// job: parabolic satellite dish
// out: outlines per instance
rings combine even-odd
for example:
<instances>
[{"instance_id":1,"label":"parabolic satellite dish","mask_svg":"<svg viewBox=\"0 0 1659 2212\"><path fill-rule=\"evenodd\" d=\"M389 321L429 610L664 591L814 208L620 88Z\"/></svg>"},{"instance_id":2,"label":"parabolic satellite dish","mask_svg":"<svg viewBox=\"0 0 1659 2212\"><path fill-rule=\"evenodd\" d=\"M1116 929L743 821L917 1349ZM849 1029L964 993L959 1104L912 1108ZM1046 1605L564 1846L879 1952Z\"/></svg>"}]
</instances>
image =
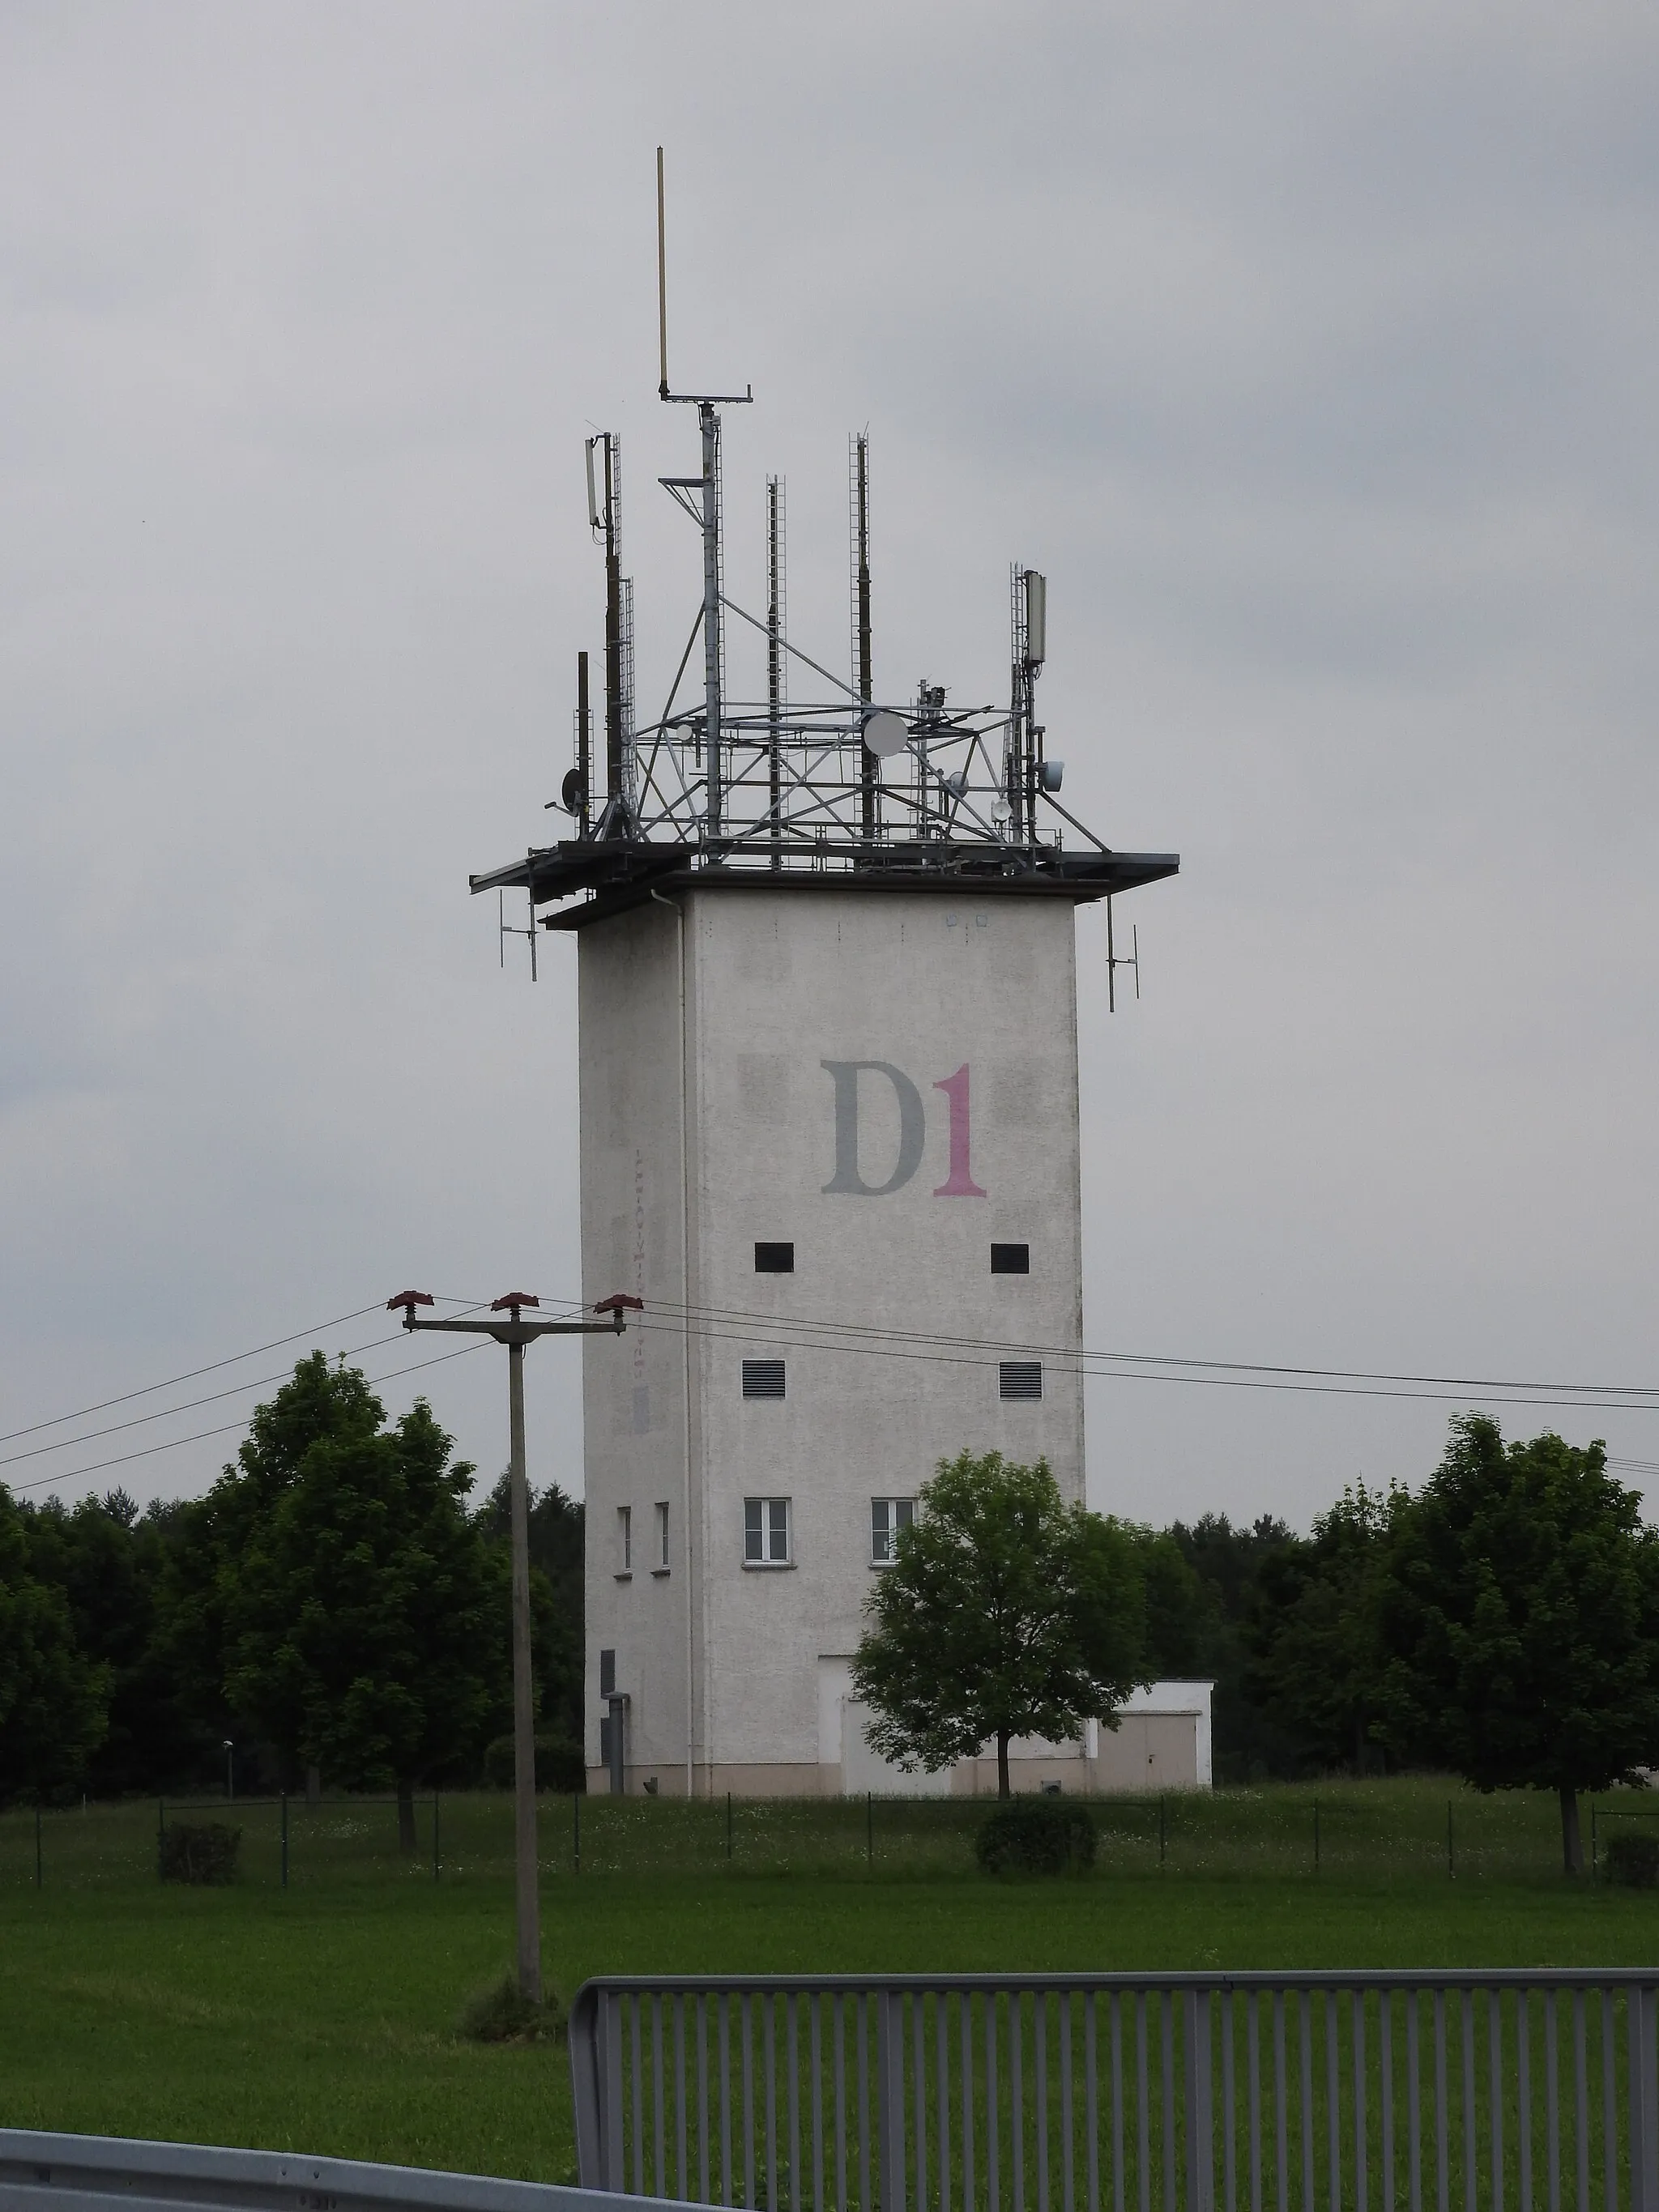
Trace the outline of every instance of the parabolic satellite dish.
<instances>
[{"instance_id":1,"label":"parabolic satellite dish","mask_svg":"<svg viewBox=\"0 0 1659 2212\"><path fill-rule=\"evenodd\" d=\"M905 749L909 733L905 721L896 714L890 710L881 710L871 715L863 725L863 741L866 749L878 758L885 759L894 757Z\"/></svg>"}]
</instances>

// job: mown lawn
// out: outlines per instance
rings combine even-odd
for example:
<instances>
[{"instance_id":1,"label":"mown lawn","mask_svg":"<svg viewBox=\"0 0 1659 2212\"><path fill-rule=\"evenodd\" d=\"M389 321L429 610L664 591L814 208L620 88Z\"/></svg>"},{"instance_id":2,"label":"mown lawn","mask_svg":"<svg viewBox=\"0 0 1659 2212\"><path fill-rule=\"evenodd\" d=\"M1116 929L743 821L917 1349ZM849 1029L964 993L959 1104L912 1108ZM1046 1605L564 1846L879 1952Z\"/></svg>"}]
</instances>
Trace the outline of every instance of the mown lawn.
<instances>
[{"instance_id":1,"label":"mown lawn","mask_svg":"<svg viewBox=\"0 0 1659 2212\"><path fill-rule=\"evenodd\" d=\"M501 1973L510 1954L511 1891L504 1881L189 1891L145 1885L0 1893L0 2124L295 2149L547 2179L574 2178L569 2096L563 2050L477 2048L455 2040L453 2024L466 1995ZM550 1881L544 1896L546 1954L552 1978L567 1996L589 1972L1383 1966L1647 1965L1659 1956L1659 1897L1570 1884L1342 1877L1099 1876L1091 1881L1004 1886L967 1876L909 1879L651 1874Z\"/></svg>"}]
</instances>

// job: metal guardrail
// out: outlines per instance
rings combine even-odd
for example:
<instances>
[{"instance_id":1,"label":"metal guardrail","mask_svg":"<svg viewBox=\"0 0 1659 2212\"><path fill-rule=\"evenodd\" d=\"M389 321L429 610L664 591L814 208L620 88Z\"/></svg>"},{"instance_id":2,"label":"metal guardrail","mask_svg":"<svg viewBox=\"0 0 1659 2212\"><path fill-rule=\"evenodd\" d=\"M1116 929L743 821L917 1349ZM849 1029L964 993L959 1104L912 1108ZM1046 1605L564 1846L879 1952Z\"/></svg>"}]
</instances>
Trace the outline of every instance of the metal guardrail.
<instances>
[{"instance_id":1,"label":"metal guardrail","mask_svg":"<svg viewBox=\"0 0 1659 2212\"><path fill-rule=\"evenodd\" d=\"M580 2176L584 2187L779 2212L1659 2212L1659 1966L1650 1970L595 1978L577 1993L569 2028Z\"/></svg>"},{"instance_id":2,"label":"metal guardrail","mask_svg":"<svg viewBox=\"0 0 1659 2212\"><path fill-rule=\"evenodd\" d=\"M589 2190L299 2154L0 2128L0 2212L161 2212L178 2208L260 2208L260 2212L579 2212L614 2211L615 2195L599 2199Z\"/></svg>"}]
</instances>

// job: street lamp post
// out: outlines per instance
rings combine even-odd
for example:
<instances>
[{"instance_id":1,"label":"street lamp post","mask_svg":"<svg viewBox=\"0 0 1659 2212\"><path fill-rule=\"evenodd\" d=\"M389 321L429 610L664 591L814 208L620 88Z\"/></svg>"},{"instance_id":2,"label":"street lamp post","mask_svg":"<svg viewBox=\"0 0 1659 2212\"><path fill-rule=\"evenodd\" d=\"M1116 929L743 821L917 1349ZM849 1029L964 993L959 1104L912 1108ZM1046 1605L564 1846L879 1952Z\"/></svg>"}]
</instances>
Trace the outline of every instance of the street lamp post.
<instances>
[{"instance_id":1,"label":"street lamp post","mask_svg":"<svg viewBox=\"0 0 1659 2212\"><path fill-rule=\"evenodd\" d=\"M534 1295L514 1291L493 1301L489 1318L422 1318L416 1309L434 1304L428 1294L406 1291L388 1300L388 1310L403 1309L405 1329L487 1334L508 1349L510 1468L512 1633L514 1738L515 1862L518 1983L526 1997L538 2003L542 1997L536 1820L534 1712L529 1578L528 1498L523 1390L523 1354L528 1344L541 1335L623 1333L626 1310L641 1310L641 1300L616 1293L594 1309L610 1319L590 1321L524 1319L523 1310L539 1306Z\"/></svg>"}]
</instances>

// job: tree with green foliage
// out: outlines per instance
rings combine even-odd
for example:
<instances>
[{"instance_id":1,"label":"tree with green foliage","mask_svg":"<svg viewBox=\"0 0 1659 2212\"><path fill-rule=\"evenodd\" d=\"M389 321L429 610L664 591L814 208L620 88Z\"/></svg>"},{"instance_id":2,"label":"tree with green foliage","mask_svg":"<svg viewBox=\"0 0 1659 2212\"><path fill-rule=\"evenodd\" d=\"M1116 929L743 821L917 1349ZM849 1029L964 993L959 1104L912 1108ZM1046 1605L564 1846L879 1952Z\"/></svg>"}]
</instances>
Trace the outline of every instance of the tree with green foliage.
<instances>
[{"instance_id":1,"label":"tree with green foliage","mask_svg":"<svg viewBox=\"0 0 1659 2212\"><path fill-rule=\"evenodd\" d=\"M1251 1686L1264 1709L1318 1769L1328 1771L1349 1763L1358 1776L1365 1773L1379 1715L1377 1613L1391 1516L1401 1493L1369 1492L1361 1481L1315 1522L1308 1540L1287 1536L1261 1560L1246 1640L1252 1657Z\"/></svg>"},{"instance_id":2,"label":"tree with green foliage","mask_svg":"<svg viewBox=\"0 0 1659 2212\"><path fill-rule=\"evenodd\" d=\"M28 1519L0 1484L0 1799L27 1794L39 1802L82 1780L87 1763L106 1731L109 1669L88 1657L76 1644L71 1612L62 1591L32 1571Z\"/></svg>"},{"instance_id":3,"label":"tree with green foliage","mask_svg":"<svg viewBox=\"0 0 1659 2212\"><path fill-rule=\"evenodd\" d=\"M362 1376L313 1356L254 1423L239 1476L228 1473L220 1499L220 1541L234 1528L246 1532L221 1569L228 1698L295 1762L316 1765L347 1786L396 1788L403 1848L415 1846L414 1787L477 1755L507 1678L508 1586L504 1565L465 1511L473 1469L451 1462L451 1443L422 1401L388 1431L382 1407Z\"/></svg>"},{"instance_id":4,"label":"tree with green foliage","mask_svg":"<svg viewBox=\"0 0 1659 2212\"><path fill-rule=\"evenodd\" d=\"M1639 1495L1608 1475L1602 1443L1574 1448L1553 1433L1506 1444L1491 1417L1455 1417L1443 1464L1421 1492L1395 1510L1377 1617L1385 1662L1379 1690L1388 1740L1408 1755L1446 1765L1482 1791L1532 1787L1555 1790L1560 1804L1564 1863L1569 1874L1583 1870L1578 1792L1645 1780L1644 1770L1659 1764L1659 1533L1641 1523Z\"/></svg>"},{"instance_id":5,"label":"tree with green foliage","mask_svg":"<svg viewBox=\"0 0 1659 2212\"><path fill-rule=\"evenodd\" d=\"M1115 1729L1123 1700L1144 1680L1144 1599L1133 1540L1122 1525L1065 1502L1046 1461L1028 1467L965 1452L939 1468L920 1494L915 1522L897 1534L893 1562L878 1579L866 1607L872 1621L854 1659L853 1693L874 1711L867 1737L877 1751L906 1768L935 1772L995 1741L1000 1796L1011 1795L1007 1747L1016 1735L1075 1742L1091 1717Z\"/></svg>"},{"instance_id":6,"label":"tree with green foliage","mask_svg":"<svg viewBox=\"0 0 1659 2212\"><path fill-rule=\"evenodd\" d=\"M168 1516L165 1510L142 1515L126 1492L118 1490L67 1508L55 1497L29 1514L31 1571L64 1595L80 1652L106 1670L108 1682L108 1728L85 1770L85 1786L93 1793L112 1797L185 1782L222 1767L222 1725L216 1729L185 1693L190 1678L173 1666L164 1634Z\"/></svg>"},{"instance_id":7,"label":"tree with green foliage","mask_svg":"<svg viewBox=\"0 0 1659 2212\"><path fill-rule=\"evenodd\" d=\"M1246 1782L1297 1775L1305 1762L1301 1745L1262 1708L1249 1645L1249 1629L1258 1606L1258 1582L1266 1561L1292 1536L1288 1524L1268 1514L1236 1527L1225 1514L1204 1514L1189 1524L1176 1520L1163 1534L1191 1568L1202 1594L1201 1611L1187 1624L1171 1611L1169 1637L1160 1644L1148 1622L1158 1672L1192 1675L1213 1681L1214 1773L1218 1782Z\"/></svg>"}]
</instances>

